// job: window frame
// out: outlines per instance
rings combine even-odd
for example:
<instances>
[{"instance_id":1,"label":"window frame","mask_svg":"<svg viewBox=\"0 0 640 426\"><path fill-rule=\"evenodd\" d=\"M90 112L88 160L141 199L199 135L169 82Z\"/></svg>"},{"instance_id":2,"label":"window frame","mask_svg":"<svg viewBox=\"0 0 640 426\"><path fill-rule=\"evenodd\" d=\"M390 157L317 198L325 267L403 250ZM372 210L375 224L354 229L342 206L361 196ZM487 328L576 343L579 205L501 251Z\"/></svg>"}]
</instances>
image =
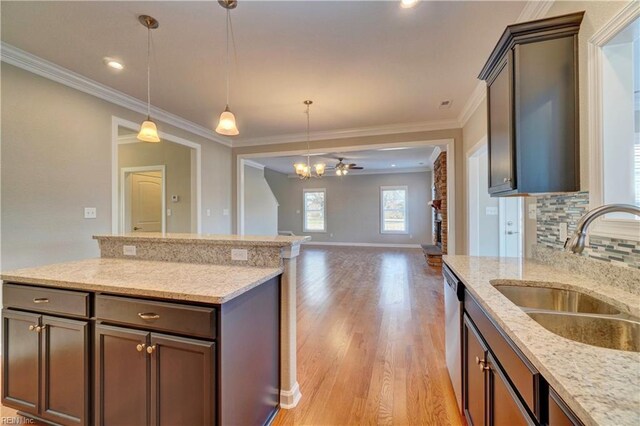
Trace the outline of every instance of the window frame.
<instances>
[{"instance_id":1,"label":"window frame","mask_svg":"<svg viewBox=\"0 0 640 426\"><path fill-rule=\"evenodd\" d=\"M589 39L587 61L590 65L588 69L588 92L589 160L589 205L590 209L604 205L604 155L605 143L603 135L604 125L603 94L604 87L603 82L604 49L610 41L640 17L640 8L636 2L631 2ZM591 233L594 235L625 240L640 241L640 221L632 219L621 219L601 217L593 223Z\"/></svg>"},{"instance_id":2,"label":"window frame","mask_svg":"<svg viewBox=\"0 0 640 426\"><path fill-rule=\"evenodd\" d=\"M395 185L393 186L380 186L379 197L380 231L381 234L400 235L405 235L409 234L409 195L408 186L404 185ZM395 190L402 190L405 192L404 215L404 231L386 230L384 228L385 223L384 218L384 191L392 191Z\"/></svg>"},{"instance_id":3,"label":"window frame","mask_svg":"<svg viewBox=\"0 0 640 426\"><path fill-rule=\"evenodd\" d=\"M327 193L326 188L304 188L303 191L303 233L327 233ZM306 194L309 193L316 193L316 192L324 194L323 213L323 229L321 230L307 229L307 211Z\"/></svg>"}]
</instances>

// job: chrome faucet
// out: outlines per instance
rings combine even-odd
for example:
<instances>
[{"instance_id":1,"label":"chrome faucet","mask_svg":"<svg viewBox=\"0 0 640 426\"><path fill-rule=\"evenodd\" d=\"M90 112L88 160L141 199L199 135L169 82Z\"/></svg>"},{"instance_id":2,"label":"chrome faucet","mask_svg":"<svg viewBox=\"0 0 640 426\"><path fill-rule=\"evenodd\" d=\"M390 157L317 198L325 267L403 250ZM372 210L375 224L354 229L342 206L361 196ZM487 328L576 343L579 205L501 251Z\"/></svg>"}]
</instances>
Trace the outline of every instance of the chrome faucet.
<instances>
[{"instance_id":1,"label":"chrome faucet","mask_svg":"<svg viewBox=\"0 0 640 426\"><path fill-rule=\"evenodd\" d=\"M620 212L634 214L640 217L640 207L628 204L608 204L593 209L588 212L581 218L573 235L565 241L564 247L566 251L578 254L582 253L584 249L587 234L587 230L590 224L597 218L607 213Z\"/></svg>"}]
</instances>

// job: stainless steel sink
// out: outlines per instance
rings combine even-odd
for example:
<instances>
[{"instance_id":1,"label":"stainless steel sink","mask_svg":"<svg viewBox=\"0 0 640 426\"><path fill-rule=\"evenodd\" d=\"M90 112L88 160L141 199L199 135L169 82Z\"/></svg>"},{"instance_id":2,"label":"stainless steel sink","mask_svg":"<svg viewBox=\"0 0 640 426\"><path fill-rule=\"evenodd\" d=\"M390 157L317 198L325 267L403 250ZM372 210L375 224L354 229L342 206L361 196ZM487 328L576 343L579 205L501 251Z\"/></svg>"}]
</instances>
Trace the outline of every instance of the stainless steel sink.
<instances>
[{"instance_id":1,"label":"stainless steel sink","mask_svg":"<svg viewBox=\"0 0 640 426\"><path fill-rule=\"evenodd\" d=\"M605 302L586 294L575 291L564 289L533 286L503 285L496 285L495 288L516 305L523 308L552 311L583 313L594 314L617 315L621 312L615 307Z\"/></svg>"},{"instance_id":2,"label":"stainless steel sink","mask_svg":"<svg viewBox=\"0 0 640 426\"><path fill-rule=\"evenodd\" d=\"M541 312L526 312L530 317L548 330L565 338L591 345L606 348L627 351L640 352L640 322L629 319L581 314L571 314L555 312Z\"/></svg>"}]
</instances>

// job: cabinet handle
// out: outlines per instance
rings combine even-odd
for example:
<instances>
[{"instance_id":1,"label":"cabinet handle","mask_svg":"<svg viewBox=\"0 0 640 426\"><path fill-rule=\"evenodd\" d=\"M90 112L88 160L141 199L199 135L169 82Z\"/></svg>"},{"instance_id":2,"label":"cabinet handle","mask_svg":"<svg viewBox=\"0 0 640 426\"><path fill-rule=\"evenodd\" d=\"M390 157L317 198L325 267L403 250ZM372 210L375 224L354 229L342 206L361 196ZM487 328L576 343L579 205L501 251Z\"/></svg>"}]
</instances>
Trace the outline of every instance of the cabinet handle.
<instances>
[{"instance_id":1,"label":"cabinet handle","mask_svg":"<svg viewBox=\"0 0 640 426\"><path fill-rule=\"evenodd\" d=\"M49 301L49 299L47 298L34 298L33 301L33 303L38 304L44 303L48 303Z\"/></svg>"},{"instance_id":2,"label":"cabinet handle","mask_svg":"<svg viewBox=\"0 0 640 426\"><path fill-rule=\"evenodd\" d=\"M485 359L480 359L480 358L476 356L475 361L476 359L476 363L479 365L479 369L482 371L490 370L490 367L488 363Z\"/></svg>"},{"instance_id":3,"label":"cabinet handle","mask_svg":"<svg viewBox=\"0 0 640 426\"><path fill-rule=\"evenodd\" d=\"M504 183L511 182L511 178L506 178L506 176L503 180Z\"/></svg>"},{"instance_id":4,"label":"cabinet handle","mask_svg":"<svg viewBox=\"0 0 640 426\"><path fill-rule=\"evenodd\" d=\"M42 332L46 327L46 325L42 325L44 326L39 326L35 327L35 331L38 333Z\"/></svg>"},{"instance_id":5,"label":"cabinet handle","mask_svg":"<svg viewBox=\"0 0 640 426\"><path fill-rule=\"evenodd\" d=\"M36 325L29 325L28 329L30 330L28 331L34 331L36 329Z\"/></svg>"},{"instance_id":6,"label":"cabinet handle","mask_svg":"<svg viewBox=\"0 0 640 426\"><path fill-rule=\"evenodd\" d=\"M143 343L136 345L136 348L138 352L142 352L144 349L146 345Z\"/></svg>"},{"instance_id":7,"label":"cabinet handle","mask_svg":"<svg viewBox=\"0 0 640 426\"><path fill-rule=\"evenodd\" d=\"M160 318L160 315L153 313L138 313L138 315L141 319L146 320L156 320Z\"/></svg>"},{"instance_id":8,"label":"cabinet handle","mask_svg":"<svg viewBox=\"0 0 640 426\"><path fill-rule=\"evenodd\" d=\"M146 350L148 354L152 354L155 350L156 349L156 345L151 345L153 346L148 346L146 349Z\"/></svg>"}]
</instances>

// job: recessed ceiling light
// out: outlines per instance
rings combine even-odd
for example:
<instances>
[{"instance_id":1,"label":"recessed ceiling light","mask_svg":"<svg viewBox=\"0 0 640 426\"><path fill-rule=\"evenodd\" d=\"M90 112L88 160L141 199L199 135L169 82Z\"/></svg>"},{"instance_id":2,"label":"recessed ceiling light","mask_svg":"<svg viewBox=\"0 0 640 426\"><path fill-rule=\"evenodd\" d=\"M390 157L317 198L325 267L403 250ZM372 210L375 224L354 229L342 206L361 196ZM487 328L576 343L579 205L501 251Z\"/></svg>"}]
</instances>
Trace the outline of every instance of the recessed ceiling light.
<instances>
[{"instance_id":1,"label":"recessed ceiling light","mask_svg":"<svg viewBox=\"0 0 640 426\"><path fill-rule=\"evenodd\" d=\"M106 65L111 68L119 71L123 69L124 65L120 62L119 61L112 58L105 57L103 60Z\"/></svg>"},{"instance_id":2,"label":"recessed ceiling light","mask_svg":"<svg viewBox=\"0 0 640 426\"><path fill-rule=\"evenodd\" d=\"M401 0L401 7L404 8L411 8L415 6L418 2L420 0Z\"/></svg>"},{"instance_id":3,"label":"recessed ceiling light","mask_svg":"<svg viewBox=\"0 0 640 426\"><path fill-rule=\"evenodd\" d=\"M391 167L396 167L396 164L391 164Z\"/></svg>"}]
</instances>

